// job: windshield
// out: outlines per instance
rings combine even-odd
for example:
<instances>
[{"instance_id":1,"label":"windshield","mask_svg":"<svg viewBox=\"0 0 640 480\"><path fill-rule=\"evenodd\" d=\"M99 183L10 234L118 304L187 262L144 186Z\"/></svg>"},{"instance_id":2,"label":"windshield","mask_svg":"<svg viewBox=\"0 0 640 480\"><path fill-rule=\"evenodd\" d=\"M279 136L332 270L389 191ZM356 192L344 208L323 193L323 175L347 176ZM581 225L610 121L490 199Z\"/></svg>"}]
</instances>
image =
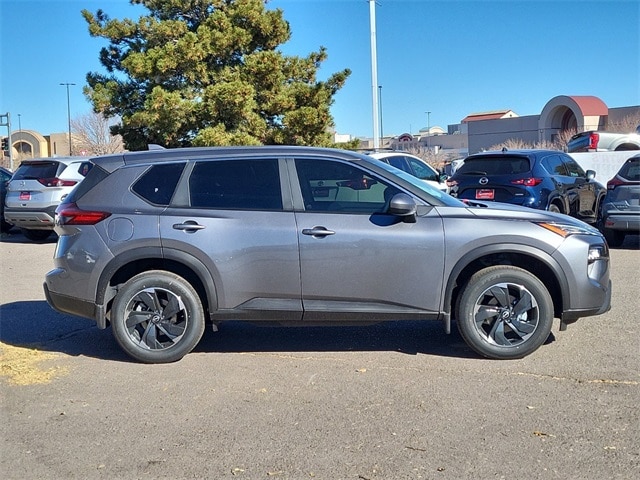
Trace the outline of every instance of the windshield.
<instances>
[{"instance_id":1,"label":"windshield","mask_svg":"<svg viewBox=\"0 0 640 480\"><path fill-rule=\"evenodd\" d=\"M378 166L409 183L413 186L431 196L436 198L444 204L448 206L465 206L464 203L446 193L428 184L414 176L395 167L386 163L370 157L369 161L375 162L377 166Z\"/></svg>"}]
</instances>

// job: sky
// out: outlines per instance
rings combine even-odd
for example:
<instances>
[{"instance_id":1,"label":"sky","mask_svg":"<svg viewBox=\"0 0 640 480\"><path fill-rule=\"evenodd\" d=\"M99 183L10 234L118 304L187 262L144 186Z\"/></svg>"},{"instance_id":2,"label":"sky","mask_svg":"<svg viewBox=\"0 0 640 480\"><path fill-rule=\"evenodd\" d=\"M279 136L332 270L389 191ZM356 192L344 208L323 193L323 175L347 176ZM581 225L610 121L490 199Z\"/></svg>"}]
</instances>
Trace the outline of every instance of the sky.
<instances>
[{"instance_id":1,"label":"sky","mask_svg":"<svg viewBox=\"0 0 640 480\"><path fill-rule=\"evenodd\" d=\"M611 108L640 105L640 0L412 0L377 0L375 7L378 86L384 136L415 133L426 127L455 125L471 113L509 109L521 116L539 114L549 100L558 95L595 95ZM107 73L98 60L100 49L108 44L104 39L91 37L80 10L105 11L112 19L137 18L147 10L126 0L0 0L0 114L10 113L13 130L35 130L45 135L68 131L68 107L72 119L91 112L91 106L81 91L89 72ZM373 137L370 7L369 0L269 0L267 9L280 8L291 27L291 39L279 48L287 55L306 56L324 46L329 56L318 71L320 81L348 67L352 72L344 87L335 95L332 110L336 132L359 137ZM6 135L6 127L0 127L0 133Z\"/></svg>"}]
</instances>

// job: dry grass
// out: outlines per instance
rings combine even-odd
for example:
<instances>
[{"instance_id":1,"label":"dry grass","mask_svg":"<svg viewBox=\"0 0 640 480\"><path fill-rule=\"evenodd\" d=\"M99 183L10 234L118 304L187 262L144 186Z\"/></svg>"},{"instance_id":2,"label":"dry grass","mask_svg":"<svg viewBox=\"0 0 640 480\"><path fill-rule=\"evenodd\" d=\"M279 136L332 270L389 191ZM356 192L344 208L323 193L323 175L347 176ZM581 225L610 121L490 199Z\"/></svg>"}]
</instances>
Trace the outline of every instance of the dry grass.
<instances>
[{"instance_id":1,"label":"dry grass","mask_svg":"<svg viewBox=\"0 0 640 480\"><path fill-rule=\"evenodd\" d=\"M65 367L53 367L45 369L40 365L44 362L59 357L56 354L43 352L36 349L32 349L12 346L0 343L0 377L5 378L8 383L22 386L27 385L44 384L49 383L56 378L67 374L69 370Z\"/></svg>"}]
</instances>

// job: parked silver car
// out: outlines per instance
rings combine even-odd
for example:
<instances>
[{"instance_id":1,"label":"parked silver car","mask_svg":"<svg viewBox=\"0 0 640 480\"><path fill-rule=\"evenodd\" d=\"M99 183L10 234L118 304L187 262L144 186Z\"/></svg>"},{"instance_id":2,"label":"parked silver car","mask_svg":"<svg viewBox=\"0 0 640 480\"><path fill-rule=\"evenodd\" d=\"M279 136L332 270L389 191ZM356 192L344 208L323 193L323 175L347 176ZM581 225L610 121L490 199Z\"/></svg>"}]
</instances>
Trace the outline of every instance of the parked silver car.
<instances>
[{"instance_id":1,"label":"parked silver car","mask_svg":"<svg viewBox=\"0 0 640 480\"><path fill-rule=\"evenodd\" d=\"M609 251L599 230L565 215L501 204L463 203L406 173L371 157L341 150L276 146L161 150L112 155L93 159L95 166L57 209L55 230L59 236L53 268L45 277L46 300L57 310L93 319L101 329L111 324L116 341L133 359L153 363L177 361L193 349L201 338L207 319L215 326L230 319L298 325L366 323L402 319L440 320L449 332L453 319L470 347L483 356L499 359L520 358L534 351L548 339L554 317L560 319L560 331L580 317L601 314L610 307Z\"/></svg>"},{"instance_id":2,"label":"parked silver car","mask_svg":"<svg viewBox=\"0 0 640 480\"><path fill-rule=\"evenodd\" d=\"M14 174L7 187L4 216L5 220L9 223L20 228L25 236L32 241L44 241L53 233L55 210L60 203L83 178L92 166L91 162L85 157L54 157L52 158L31 159L22 162Z\"/></svg>"},{"instance_id":3,"label":"parked silver car","mask_svg":"<svg viewBox=\"0 0 640 480\"><path fill-rule=\"evenodd\" d=\"M404 152L392 151L381 151L368 154L370 156L391 165L416 177L435 188L448 193L449 188L445 182L446 176L441 174L424 160L419 157Z\"/></svg>"}]
</instances>

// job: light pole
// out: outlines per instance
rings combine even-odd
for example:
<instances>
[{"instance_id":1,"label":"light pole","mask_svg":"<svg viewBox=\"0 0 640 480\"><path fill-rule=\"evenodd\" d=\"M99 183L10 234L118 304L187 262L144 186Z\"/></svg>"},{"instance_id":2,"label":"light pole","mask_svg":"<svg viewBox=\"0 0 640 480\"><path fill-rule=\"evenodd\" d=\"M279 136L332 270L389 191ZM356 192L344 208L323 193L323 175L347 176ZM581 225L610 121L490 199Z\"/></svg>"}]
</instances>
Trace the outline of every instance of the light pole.
<instances>
[{"instance_id":1,"label":"light pole","mask_svg":"<svg viewBox=\"0 0 640 480\"><path fill-rule=\"evenodd\" d=\"M430 111L427 111L428 120L427 127L427 150L430 151Z\"/></svg>"},{"instance_id":2,"label":"light pole","mask_svg":"<svg viewBox=\"0 0 640 480\"><path fill-rule=\"evenodd\" d=\"M18 150L17 148L20 158L21 161L22 159L22 137L21 132L22 134L21 123L21 115L22 114L18 113L19 133L19 137Z\"/></svg>"},{"instance_id":3,"label":"light pole","mask_svg":"<svg viewBox=\"0 0 640 480\"><path fill-rule=\"evenodd\" d=\"M74 86L77 84L73 83L60 83L61 86L66 86L67 100L68 122L68 126L69 148L69 154L71 157L72 153L72 140L71 131L70 108L69 86Z\"/></svg>"},{"instance_id":4,"label":"light pole","mask_svg":"<svg viewBox=\"0 0 640 480\"><path fill-rule=\"evenodd\" d=\"M377 87L378 89L377 68L377 57L376 34L375 4L375 0L369 0L370 14L370 31L371 53L372 96L373 138L373 147L376 152L379 148L379 119L378 96Z\"/></svg>"},{"instance_id":5,"label":"light pole","mask_svg":"<svg viewBox=\"0 0 640 480\"><path fill-rule=\"evenodd\" d=\"M382 96L382 86L380 85L378 86L379 98L379 109L380 127L380 131L381 143L384 143L383 124L383 117Z\"/></svg>"}]
</instances>

